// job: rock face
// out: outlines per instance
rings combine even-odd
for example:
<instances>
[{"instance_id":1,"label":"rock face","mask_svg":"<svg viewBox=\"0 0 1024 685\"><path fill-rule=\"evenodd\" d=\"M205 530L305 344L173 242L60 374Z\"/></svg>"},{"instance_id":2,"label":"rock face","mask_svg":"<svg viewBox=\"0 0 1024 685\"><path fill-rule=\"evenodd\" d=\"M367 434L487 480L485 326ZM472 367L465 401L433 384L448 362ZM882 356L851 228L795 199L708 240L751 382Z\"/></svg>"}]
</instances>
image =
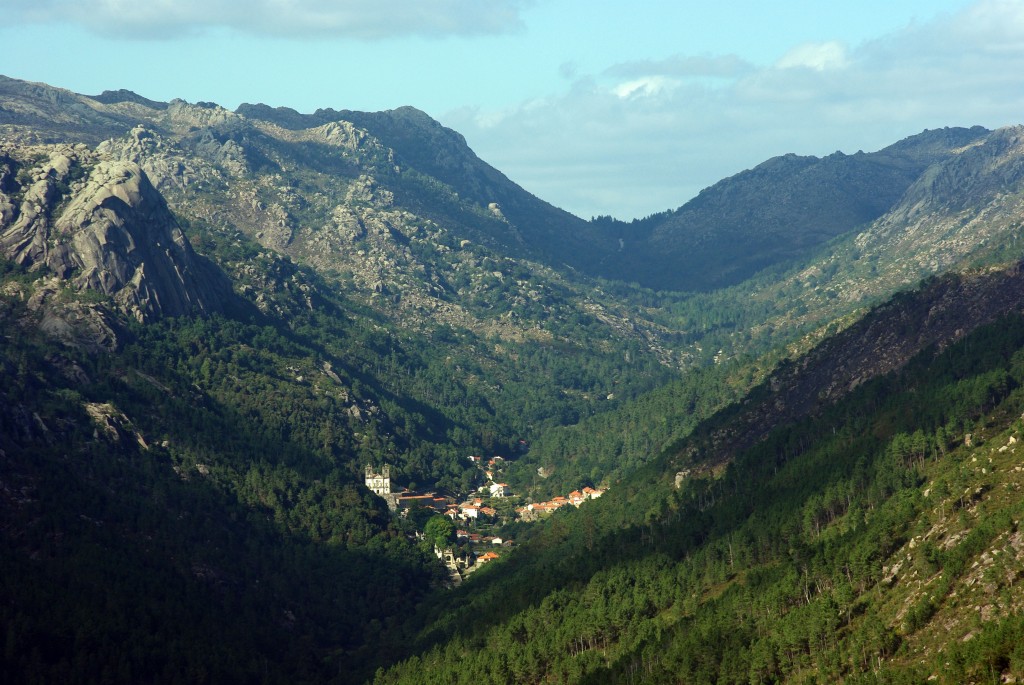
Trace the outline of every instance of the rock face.
<instances>
[{"instance_id":1,"label":"rock face","mask_svg":"<svg viewBox=\"0 0 1024 685\"><path fill-rule=\"evenodd\" d=\"M142 322L159 317L220 311L231 287L217 271L195 254L161 195L156 191L141 168L132 162L103 160L85 146L55 145L0 148L0 255L34 271L44 269L77 292L92 291L110 297L122 311Z\"/></svg>"}]
</instances>

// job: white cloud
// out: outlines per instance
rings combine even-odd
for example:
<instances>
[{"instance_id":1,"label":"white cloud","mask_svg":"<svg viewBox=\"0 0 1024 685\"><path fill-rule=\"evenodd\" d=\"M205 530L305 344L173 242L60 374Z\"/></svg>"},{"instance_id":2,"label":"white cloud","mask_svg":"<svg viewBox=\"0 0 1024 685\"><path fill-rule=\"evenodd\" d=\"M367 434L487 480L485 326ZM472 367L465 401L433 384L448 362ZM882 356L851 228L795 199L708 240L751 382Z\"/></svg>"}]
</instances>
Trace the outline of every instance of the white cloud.
<instances>
[{"instance_id":1,"label":"white cloud","mask_svg":"<svg viewBox=\"0 0 1024 685\"><path fill-rule=\"evenodd\" d=\"M964 20L954 27L957 32L978 37L984 37L989 43L989 47L1002 48L1006 42L1011 47L1019 43L1019 39L1024 30L1024 4L1017 0L989 0L976 3L964 13Z\"/></svg>"},{"instance_id":2,"label":"white cloud","mask_svg":"<svg viewBox=\"0 0 1024 685\"><path fill-rule=\"evenodd\" d=\"M661 76L648 76L621 83L611 89L619 98L625 98L643 96L655 96L660 95L678 86L678 81Z\"/></svg>"},{"instance_id":3,"label":"white cloud","mask_svg":"<svg viewBox=\"0 0 1024 685\"><path fill-rule=\"evenodd\" d=\"M690 56L677 54L663 60L640 60L614 65L605 71L606 75L625 77L643 77L659 75L673 77L703 77L734 78L750 72L754 66L736 55L712 56Z\"/></svg>"},{"instance_id":4,"label":"white cloud","mask_svg":"<svg viewBox=\"0 0 1024 685\"><path fill-rule=\"evenodd\" d=\"M368 40L409 35L441 36L505 33L523 28L520 12L532 0L53 0L4 0L4 21L8 26L23 23L68 23L82 25L98 33L127 37L169 37L216 28L227 28L258 35L277 36L345 37Z\"/></svg>"},{"instance_id":5,"label":"white cloud","mask_svg":"<svg viewBox=\"0 0 1024 685\"><path fill-rule=\"evenodd\" d=\"M992 128L1024 122L1024 3L1001 0L982 0L954 15L912 25L898 32L852 48L826 42L796 47L770 66L755 68L736 60L729 77L710 85L704 77L688 78L682 74L699 63L682 57L612 66L596 76L577 78L568 92L502 111L500 117L451 113L443 122L463 133L479 155L538 196L584 217L608 213L626 219L681 205L704 187L776 155L788 153L826 155L838 149L848 153L876 150L930 127L982 125ZM703 56L704 66L727 63Z\"/></svg>"},{"instance_id":6,"label":"white cloud","mask_svg":"<svg viewBox=\"0 0 1024 685\"><path fill-rule=\"evenodd\" d=\"M808 43L796 46L779 59L775 66L781 69L806 68L818 71L841 68L847 65L846 48L839 42L832 41L823 43Z\"/></svg>"}]
</instances>

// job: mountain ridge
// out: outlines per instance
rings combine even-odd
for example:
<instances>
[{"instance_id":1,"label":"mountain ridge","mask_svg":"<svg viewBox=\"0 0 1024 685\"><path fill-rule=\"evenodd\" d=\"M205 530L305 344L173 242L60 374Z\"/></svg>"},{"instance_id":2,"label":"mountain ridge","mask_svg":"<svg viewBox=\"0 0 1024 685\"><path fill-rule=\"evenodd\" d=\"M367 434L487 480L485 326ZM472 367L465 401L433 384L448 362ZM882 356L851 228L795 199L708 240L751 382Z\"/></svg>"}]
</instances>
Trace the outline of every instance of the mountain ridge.
<instances>
[{"instance_id":1,"label":"mountain ridge","mask_svg":"<svg viewBox=\"0 0 1024 685\"><path fill-rule=\"evenodd\" d=\"M636 282L657 289L710 291L745 280L759 270L805 257L827 241L878 218L896 203L903 191L929 166L957 152L989 133L980 127L926 131L872 153L834 154L823 158L782 155L711 186L680 208L629 224L601 219L587 222L534 197L470 151L463 137L410 106L377 113L324 109L305 115L289 108L242 104L232 113L208 103L159 103L133 93L108 91L97 100L65 91L48 92L43 84L24 85L13 79L4 79L0 99L25 91L33 104L3 111L24 111L20 118L5 117L8 125L31 123L46 130L45 112L56 101L79 114L71 116L76 131L94 129L82 139L91 144L119 137L143 120L160 131L170 126L179 136L188 132L181 126L221 126L221 136L244 136L245 124L264 122L294 133L346 121L380 141L403 163L444 184L462 201L469 201L480 214L498 221L476 237L515 256L538 259L558 268L567 264L582 273ZM845 183L844 192L818 192ZM757 244L749 244L750 235L762 235ZM737 230L747 236L741 250Z\"/></svg>"},{"instance_id":2,"label":"mountain ridge","mask_svg":"<svg viewBox=\"0 0 1024 685\"><path fill-rule=\"evenodd\" d=\"M873 153L835 154L819 158L791 154L775 157L706 188L680 208L643 220L606 226L624 240L621 254L604 260L609 274L628 280L633 277L643 285L657 289L712 290L735 284L763 269L805 257L830 240L882 217L900 201L903 193L929 168L991 133L980 127L968 129L944 129L922 132ZM665 266L655 255L667 257L675 266ZM734 247L742 239L744 251ZM646 272L639 270L640 264L648 264Z\"/></svg>"},{"instance_id":3,"label":"mountain ridge","mask_svg":"<svg viewBox=\"0 0 1024 685\"><path fill-rule=\"evenodd\" d=\"M799 681L810 673L869 682L871 669L924 681L914 659L942 659L935 645L946 624L966 638L980 586L993 596L975 644L993 645L999 675L1024 675L999 635L1024 635L1011 613L1020 595L1012 567L1023 555L1015 444L1024 427L1024 279L1017 242L1024 191L1024 136L1019 128L933 130L875 153L773 159L708 191L693 211L733 203L738 215L799 218L811 227L823 208L848 207L842 221L757 277L708 292L655 292L565 266L560 254L581 262L619 248L614 222L581 223L528 194L477 157L461 137L413 108L381 113L297 112L248 104L233 113L213 103L156 102L123 90L88 96L0 78L0 246L0 319L6 324L0 356L0 534L13 554L0 557L5 585L0 617L10 630L0 666L4 680L195 679L198 672L223 680L520 682ZM454 590L423 535L430 510L395 516L362 484L365 466L389 465L393 484L458 501L489 485L470 455L503 456L515 496L607 480L604 497L531 526L516 522L498 532L518 543ZM611 441L598 457L579 435L604 431L644 439ZM516 500L493 501L496 519L512 518ZM938 642L954 654L975 654L969 640ZM880 164L897 184L875 199ZM663 215L632 226L654 236ZM557 451L544 453L544 437L561 430Z\"/></svg>"}]
</instances>

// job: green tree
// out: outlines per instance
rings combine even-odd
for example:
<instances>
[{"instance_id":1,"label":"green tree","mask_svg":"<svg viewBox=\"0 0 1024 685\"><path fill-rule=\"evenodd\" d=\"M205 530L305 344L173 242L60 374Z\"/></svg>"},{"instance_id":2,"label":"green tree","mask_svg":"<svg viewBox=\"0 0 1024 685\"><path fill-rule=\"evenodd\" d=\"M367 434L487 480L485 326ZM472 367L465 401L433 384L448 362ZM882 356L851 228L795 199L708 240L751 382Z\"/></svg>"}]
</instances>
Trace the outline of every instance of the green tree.
<instances>
[{"instance_id":1,"label":"green tree","mask_svg":"<svg viewBox=\"0 0 1024 685\"><path fill-rule=\"evenodd\" d=\"M425 540L434 546L443 549L450 545L455 539L455 528L451 521L446 517L442 515L436 515L428 520L424 528L424 532Z\"/></svg>"}]
</instances>

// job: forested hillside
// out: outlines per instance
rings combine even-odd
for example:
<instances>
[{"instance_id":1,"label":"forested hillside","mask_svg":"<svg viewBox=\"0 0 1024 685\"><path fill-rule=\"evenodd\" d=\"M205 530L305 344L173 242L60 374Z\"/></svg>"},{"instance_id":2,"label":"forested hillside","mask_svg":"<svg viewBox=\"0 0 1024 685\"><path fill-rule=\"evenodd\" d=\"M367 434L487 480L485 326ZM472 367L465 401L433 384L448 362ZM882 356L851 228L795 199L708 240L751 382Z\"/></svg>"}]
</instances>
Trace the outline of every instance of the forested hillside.
<instances>
[{"instance_id":1,"label":"forested hillside","mask_svg":"<svg viewBox=\"0 0 1024 685\"><path fill-rule=\"evenodd\" d=\"M1018 237L1024 192L1024 136L1019 128L929 130L876 153L775 159L717 184L678 210L627 225L606 219L584 222L534 197L474 155L463 138L412 107L377 113L242 106L234 113L212 103L158 102L124 90L90 97L0 76L0 544L1 681L8 682L708 682L993 680L1023 677L1019 648L1020 468L1024 278ZM385 467L395 491L408 488L412 504L373 495L363 481L367 468ZM522 507L574 491L578 506L528 516Z\"/></svg>"},{"instance_id":2,"label":"forested hillside","mask_svg":"<svg viewBox=\"0 0 1024 685\"><path fill-rule=\"evenodd\" d=\"M1024 472L1020 453L1024 340L1024 321L1015 313L952 345L925 349L901 371L864 383L844 399L802 420L781 422L763 439L733 455L726 468L711 469L684 445L635 473L599 501L554 518L502 565L489 569L409 623L403 639L390 648L410 654L407 662L377 674L375 682L759 682L835 680L854 682L989 682L1024 675L1019 578L1024 545L1018 528Z\"/></svg>"},{"instance_id":3,"label":"forested hillside","mask_svg":"<svg viewBox=\"0 0 1024 685\"><path fill-rule=\"evenodd\" d=\"M620 250L604 257L597 268L601 275L636 282L655 290L710 291L741 283L762 270L808 256L828 241L863 227L890 211L927 168L953 159L991 133L980 127L926 131L875 152L848 155L838 152L823 158L780 155L713 185L679 208L627 224L606 219L592 222L596 227L620 240Z\"/></svg>"},{"instance_id":4,"label":"forested hillside","mask_svg":"<svg viewBox=\"0 0 1024 685\"><path fill-rule=\"evenodd\" d=\"M0 363L4 380L0 395L0 530L4 538L2 623L7 637L0 668L5 682L78 682L154 680L180 682L268 679L283 682L329 677L322 660L329 651L346 651L363 642L367 627L444 581L431 560L405 541L404 533L382 502L355 484L346 470L306 444L316 437L314 427L293 419L294 437L273 423L272 409L234 406L196 384L210 361L201 355L197 375L179 365L144 331L118 356L77 351L32 334L30 328L7 328ZM208 323L177 331L178 339L202 347L219 337L229 355L230 334ZM3 312L8 323L30 315L22 305L5 301ZM289 411L302 411L309 399L269 395Z\"/></svg>"}]
</instances>

